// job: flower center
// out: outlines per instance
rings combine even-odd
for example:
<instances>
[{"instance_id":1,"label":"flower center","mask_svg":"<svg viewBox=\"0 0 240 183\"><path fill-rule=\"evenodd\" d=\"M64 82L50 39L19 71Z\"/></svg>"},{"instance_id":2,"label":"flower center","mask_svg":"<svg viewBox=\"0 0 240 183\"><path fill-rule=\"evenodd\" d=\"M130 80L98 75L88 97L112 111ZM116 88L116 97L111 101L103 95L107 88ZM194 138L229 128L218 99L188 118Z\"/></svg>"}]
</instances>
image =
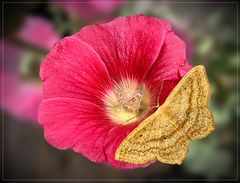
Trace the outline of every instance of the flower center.
<instances>
[{"instance_id":1,"label":"flower center","mask_svg":"<svg viewBox=\"0 0 240 183\"><path fill-rule=\"evenodd\" d=\"M115 86L114 89L108 92L105 98L106 109L109 117L115 122L126 125L139 120L144 117L144 115L148 112L150 105L150 97L148 92L145 86L137 83L137 82L130 80L125 80Z\"/></svg>"}]
</instances>

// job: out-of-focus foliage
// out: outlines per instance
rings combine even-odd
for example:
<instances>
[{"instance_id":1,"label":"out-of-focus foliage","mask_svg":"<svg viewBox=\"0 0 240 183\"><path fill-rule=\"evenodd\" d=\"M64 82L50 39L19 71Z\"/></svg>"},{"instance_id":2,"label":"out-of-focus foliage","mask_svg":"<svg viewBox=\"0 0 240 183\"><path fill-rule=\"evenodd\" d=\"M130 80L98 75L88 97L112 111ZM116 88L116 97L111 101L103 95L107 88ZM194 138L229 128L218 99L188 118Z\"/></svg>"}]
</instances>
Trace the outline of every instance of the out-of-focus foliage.
<instances>
[{"instance_id":1,"label":"out-of-focus foliage","mask_svg":"<svg viewBox=\"0 0 240 183\"><path fill-rule=\"evenodd\" d=\"M4 3L4 37L2 41L4 49L3 65L1 76L3 84L4 97L1 101L4 112L4 137L5 141L4 152L4 178L14 179L19 178L29 179L33 178L86 179L92 178L97 179L130 179L134 178L163 179L205 179L209 178L218 179L235 179L237 175L237 120L239 116L236 105L239 103L237 87L237 71L239 67L237 60L237 3L227 3L209 2L203 3L188 3L141 1L132 2L120 1L105 3L90 1L81 4L77 3L60 4L56 2L15 4ZM31 17L40 17L40 28L36 18L36 30L32 27L28 36L38 36L40 42L48 37L48 41L55 36L52 46L58 38L73 34L85 25L97 22L105 22L122 15L130 15L139 13L164 18L170 21L176 34L186 42L188 61L193 65L202 64L206 66L211 86L212 95L210 105L215 119L216 129L213 134L205 139L191 143L187 158L182 166L171 166L158 163L144 169L128 170L120 170L90 162L80 155L70 151L58 151L44 141L42 129L35 123L22 123L33 121L37 122L36 111L41 93L41 85L38 72L41 61L50 47L44 47L23 37L19 33L24 27L24 22ZM52 27L51 32L46 31L42 36L41 25ZM34 34L38 30L39 34Z\"/></svg>"},{"instance_id":2,"label":"out-of-focus foliage","mask_svg":"<svg viewBox=\"0 0 240 183\"><path fill-rule=\"evenodd\" d=\"M231 174L231 169L232 159L231 154L227 151L223 149L219 149L217 139L218 138L214 137L207 141L209 142L199 141L195 142L191 142L190 149L187 160L186 161L184 165L185 165L186 170L190 172L191 173L197 174L204 173L205 176L209 178L215 178L221 176L223 177L228 175Z\"/></svg>"}]
</instances>

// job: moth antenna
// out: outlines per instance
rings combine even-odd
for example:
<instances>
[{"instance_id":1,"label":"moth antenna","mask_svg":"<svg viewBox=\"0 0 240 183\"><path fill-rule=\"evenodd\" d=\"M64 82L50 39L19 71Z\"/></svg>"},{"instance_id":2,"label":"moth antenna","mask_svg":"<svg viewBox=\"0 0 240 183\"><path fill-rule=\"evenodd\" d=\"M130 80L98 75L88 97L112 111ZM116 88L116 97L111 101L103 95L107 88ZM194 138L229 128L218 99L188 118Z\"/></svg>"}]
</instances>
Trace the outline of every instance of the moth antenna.
<instances>
[{"instance_id":1,"label":"moth antenna","mask_svg":"<svg viewBox=\"0 0 240 183\"><path fill-rule=\"evenodd\" d=\"M136 115L132 117L125 121L126 122L128 122L138 116L139 115Z\"/></svg>"},{"instance_id":2,"label":"moth antenna","mask_svg":"<svg viewBox=\"0 0 240 183\"><path fill-rule=\"evenodd\" d=\"M162 90L164 82L165 82L166 76L168 72L168 70L166 70L164 74L164 75L160 88L159 94L157 100L157 106L155 106L153 107L159 108L160 105L159 102Z\"/></svg>"}]
</instances>

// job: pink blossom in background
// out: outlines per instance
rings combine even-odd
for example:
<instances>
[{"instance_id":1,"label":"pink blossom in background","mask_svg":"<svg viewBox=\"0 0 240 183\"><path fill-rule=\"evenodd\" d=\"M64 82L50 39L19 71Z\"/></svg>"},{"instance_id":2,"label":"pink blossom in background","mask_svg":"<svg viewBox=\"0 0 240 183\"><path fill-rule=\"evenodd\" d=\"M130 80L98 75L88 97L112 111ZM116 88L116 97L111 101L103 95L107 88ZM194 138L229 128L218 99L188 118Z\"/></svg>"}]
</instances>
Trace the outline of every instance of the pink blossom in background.
<instances>
[{"instance_id":1,"label":"pink blossom in background","mask_svg":"<svg viewBox=\"0 0 240 183\"><path fill-rule=\"evenodd\" d=\"M52 1L57 3L55 4L62 9L64 11L69 14L81 17L82 19L87 20L101 16L108 15L119 8L124 4L125 0L116 0L102 1L88 0L83 2L77 1L76 2L72 1L61 0L59 1Z\"/></svg>"},{"instance_id":2,"label":"pink blossom in background","mask_svg":"<svg viewBox=\"0 0 240 183\"><path fill-rule=\"evenodd\" d=\"M41 65L40 71L40 75L43 82L43 100L40 105L39 110L39 122L43 125L45 138L51 144L60 149L72 149L77 152L82 154L92 161L100 163L107 163L114 167L123 168L130 168L145 167L152 163L142 164L131 164L115 160L115 152L120 143L124 140L131 131L136 128L143 119L126 124L120 122L111 118L106 101L106 97L111 92L115 91L116 87L130 80L138 85L145 85L148 91L150 97L151 106L155 106L158 102L162 104L166 98L179 81L191 68L186 59L186 50L184 42L176 36L172 30L170 25L166 20L140 15L120 17L106 24L97 24L84 27L75 35L65 38L56 45L45 58ZM163 79L164 82L159 101L157 101Z\"/></svg>"},{"instance_id":3,"label":"pink blossom in background","mask_svg":"<svg viewBox=\"0 0 240 183\"><path fill-rule=\"evenodd\" d=\"M23 24L18 32L18 37L24 41L40 47L46 49L50 49L60 38L59 34L56 32L52 24L48 20L41 17L33 16L29 16L27 17L26 17L23 23Z\"/></svg>"},{"instance_id":4,"label":"pink blossom in background","mask_svg":"<svg viewBox=\"0 0 240 183\"><path fill-rule=\"evenodd\" d=\"M1 100L1 107L5 110L10 114L17 118L31 122L37 122L37 113L38 107L42 98L42 87L40 83L34 80L23 80L21 76L20 68L21 62L25 54L28 54L28 52L22 48L16 46L11 43L5 41L0 45L4 47L4 67L1 71L1 87L3 83L3 87L1 90L1 95L4 97ZM18 35L20 39L24 41L40 47L44 49L49 49L59 40L59 36L54 30L52 25L49 21L45 19L40 17L28 16L25 20L19 31L16 35ZM1 48L1 56L3 54Z\"/></svg>"},{"instance_id":5,"label":"pink blossom in background","mask_svg":"<svg viewBox=\"0 0 240 183\"><path fill-rule=\"evenodd\" d=\"M1 92L2 96L3 94L3 99L1 99L1 106L12 115L20 119L23 119L28 121L37 122L37 113L38 107L42 98L42 86L36 83L18 81L16 75L7 73L3 73L1 76L3 77L4 83L4 88Z\"/></svg>"}]
</instances>

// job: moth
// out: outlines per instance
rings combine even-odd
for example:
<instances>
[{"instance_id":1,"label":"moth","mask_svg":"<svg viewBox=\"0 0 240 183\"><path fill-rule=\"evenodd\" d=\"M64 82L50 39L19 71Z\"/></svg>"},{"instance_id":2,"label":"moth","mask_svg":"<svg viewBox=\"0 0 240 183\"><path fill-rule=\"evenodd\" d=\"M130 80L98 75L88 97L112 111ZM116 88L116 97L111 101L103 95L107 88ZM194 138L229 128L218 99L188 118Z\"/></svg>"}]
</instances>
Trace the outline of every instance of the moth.
<instances>
[{"instance_id":1,"label":"moth","mask_svg":"<svg viewBox=\"0 0 240 183\"><path fill-rule=\"evenodd\" d=\"M160 106L156 111L137 126L118 147L115 153L115 159L121 161L136 164L143 164L155 160L169 164L181 164L183 161L189 149L189 141L204 138L215 129L213 116L208 107L210 96L210 86L204 66L200 65L191 69L181 80L167 98L163 105Z\"/></svg>"}]
</instances>

